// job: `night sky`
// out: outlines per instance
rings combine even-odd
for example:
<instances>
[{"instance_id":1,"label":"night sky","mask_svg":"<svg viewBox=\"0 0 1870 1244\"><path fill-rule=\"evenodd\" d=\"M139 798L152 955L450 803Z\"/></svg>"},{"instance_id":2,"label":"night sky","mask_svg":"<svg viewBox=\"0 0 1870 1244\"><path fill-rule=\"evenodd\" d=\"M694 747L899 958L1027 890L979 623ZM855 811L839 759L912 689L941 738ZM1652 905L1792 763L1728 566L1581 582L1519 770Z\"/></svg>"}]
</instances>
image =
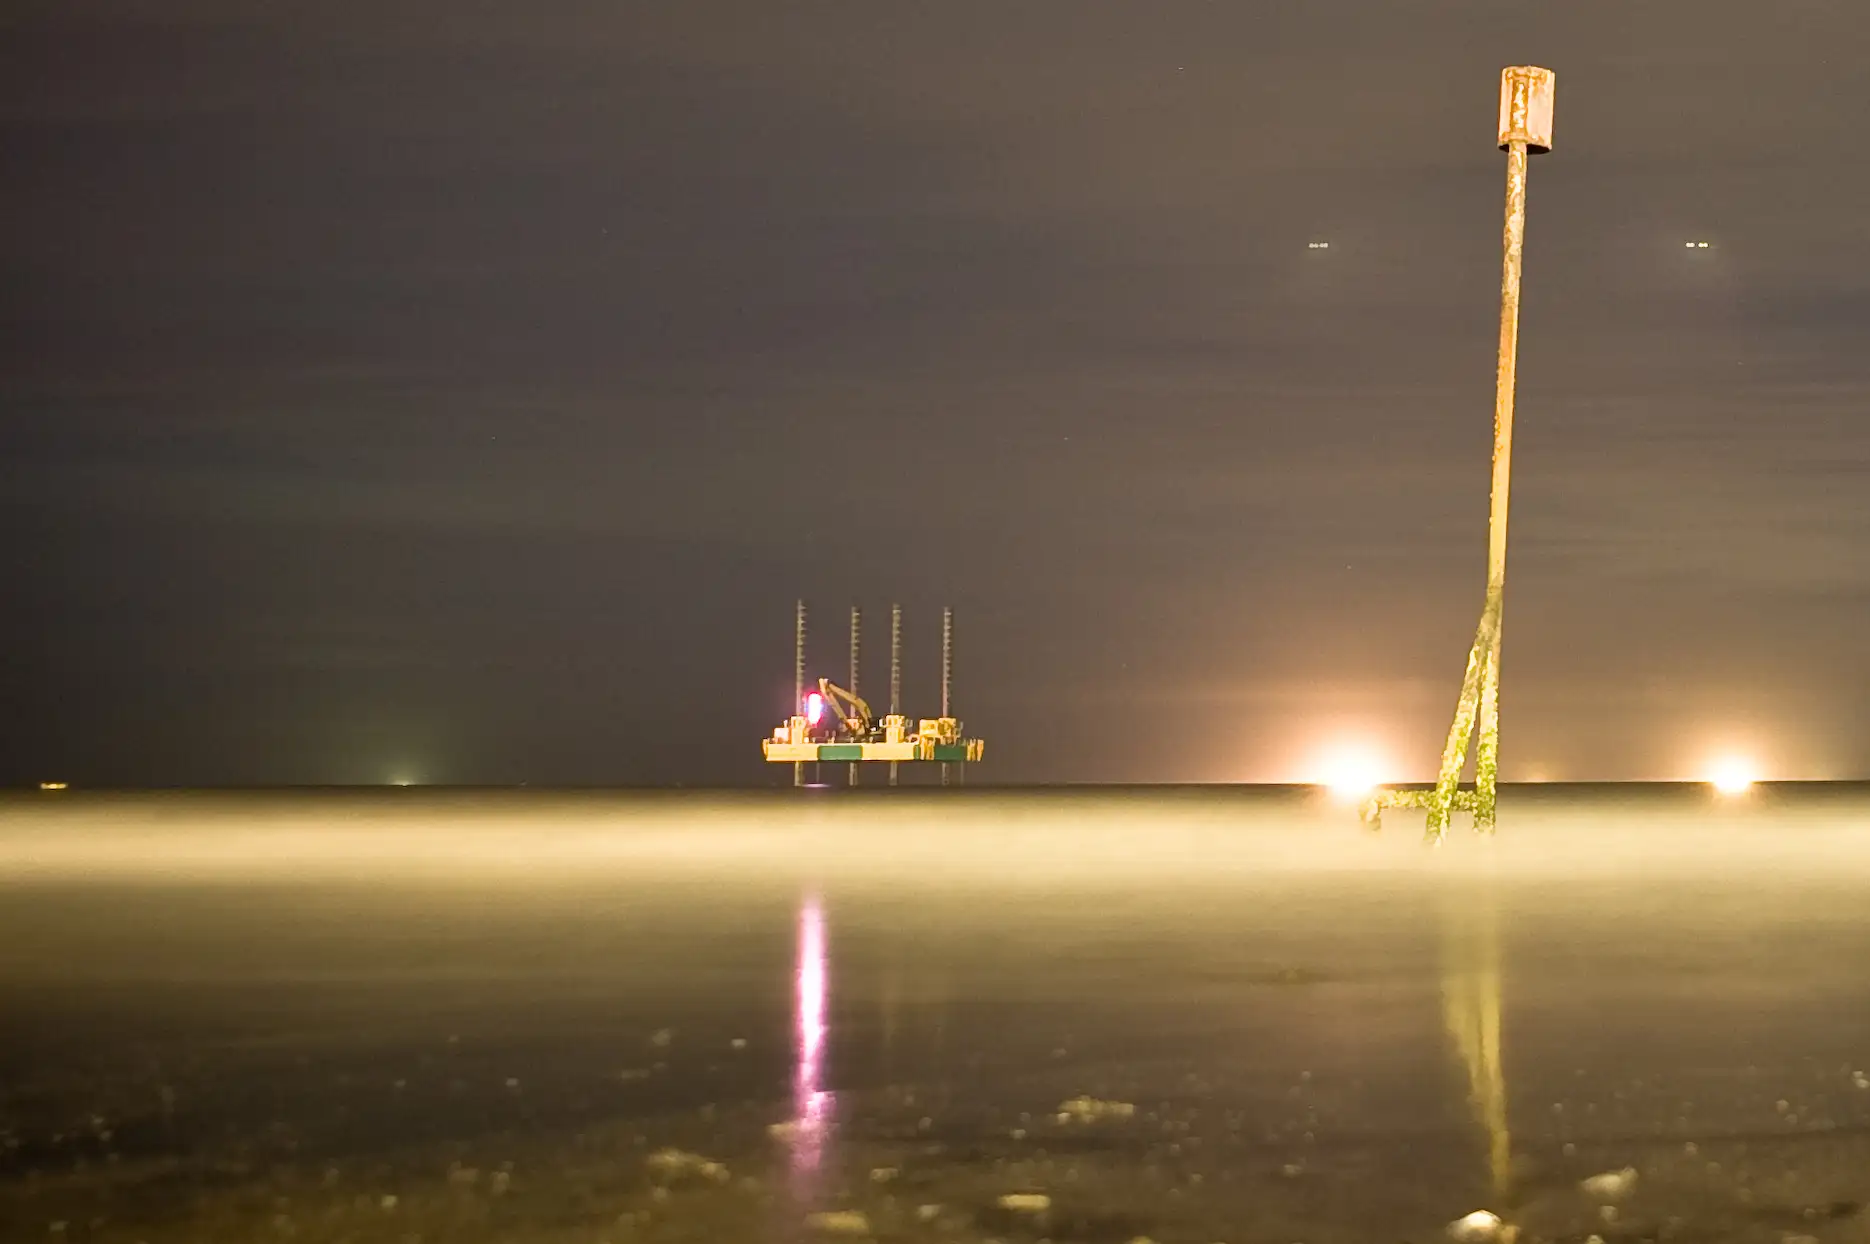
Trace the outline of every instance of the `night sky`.
<instances>
[{"instance_id":1,"label":"night sky","mask_svg":"<svg viewBox=\"0 0 1870 1244\"><path fill-rule=\"evenodd\" d=\"M757 743L789 710L793 599L814 605L813 674L842 674L848 606L868 611L866 688L885 687L888 604L906 606L910 712L934 715L940 607L957 609L957 706L1001 781L1292 780L1330 738L1360 736L1395 757L1395 779L1431 778L1482 598L1503 169L1493 138L1500 67L1536 63L1557 70L1556 150L1532 163L1502 706L1505 780L1692 777L1710 748L1743 747L1781 778L1870 775L1870 169L1865 162L1870 4L1798 0L887 4L591 4L18 0L0 18L0 522L7 589L0 627L0 779L88 784L777 782Z\"/></svg>"}]
</instances>

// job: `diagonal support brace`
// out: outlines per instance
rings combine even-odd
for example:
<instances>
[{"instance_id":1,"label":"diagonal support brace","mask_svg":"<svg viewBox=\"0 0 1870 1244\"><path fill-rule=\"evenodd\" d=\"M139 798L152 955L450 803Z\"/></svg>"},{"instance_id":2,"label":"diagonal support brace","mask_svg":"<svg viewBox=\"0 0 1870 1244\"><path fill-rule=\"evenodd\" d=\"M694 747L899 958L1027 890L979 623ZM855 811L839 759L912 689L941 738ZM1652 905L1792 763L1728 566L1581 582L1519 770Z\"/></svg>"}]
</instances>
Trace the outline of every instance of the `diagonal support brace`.
<instances>
[{"instance_id":1,"label":"diagonal support brace","mask_svg":"<svg viewBox=\"0 0 1870 1244\"><path fill-rule=\"evenodd\" d=\"M1501 596L1490 591L1468 658L1456 711L1444 746L1436 785L1430 790L1382 790L1365 802L1359 814L1371 829L1380 829L1382 811L1387 808L1426 809L1426 836L1433 843L1445 837L1454 811L1472 811L1478 832L1492 832L1496 821L1498 733L1498 683L1501 625ZM1476 783L1465 790L1459 781L1475 734Z\"/></svg>"}]
</instances>

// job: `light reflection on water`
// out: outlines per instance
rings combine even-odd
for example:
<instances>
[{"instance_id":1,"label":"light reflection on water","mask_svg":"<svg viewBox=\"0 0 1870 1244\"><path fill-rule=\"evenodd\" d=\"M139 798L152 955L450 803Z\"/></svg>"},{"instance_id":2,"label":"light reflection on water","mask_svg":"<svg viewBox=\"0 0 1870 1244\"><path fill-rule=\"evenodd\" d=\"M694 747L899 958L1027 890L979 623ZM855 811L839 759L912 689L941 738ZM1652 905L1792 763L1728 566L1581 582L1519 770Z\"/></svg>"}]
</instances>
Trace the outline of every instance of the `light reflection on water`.
<instances>
[{"instance_id":1,"label":"light reflection on water","mask_svg":"<svg viewBox=\"0 0 1870 1244\"><path fill-rule=\"evenodd\" d=\"M1497 892L1491 879L1448 895L1444 921L1442 997L1445 1025L1466 1071L1469 1106L1486 1139L1488 1188L1496 1203L1504 1203L1511 1191L1511 1144L1507 1108L1508 1095L1502 1044L1502 973Z\"/></svg>"},{"instance_id":2,"label":"light reflection on water","mask_svg":"<svg viewBox=\"0 0 1870 1244\"><path fill-rule=\"evenodd\" d=\"M1643 1175L1618 1229L1682 1218L1713 1239L1870 1201L1870 1009L1857 965L1870 960L1870 800L1767 790L1731 810L1688 791L1624 800L1512 795L1498 841L1459 834L1431 853L1408 824L1373 838L1337 812L1282 795L959 796L935 801L598 798L238 801L176 796L0 804L0 1143L0 1239L93 1215L100 1192L134 1188L138 1161L216 1172L265 1151L304 1209L297 1238L548 1242L573 1211L586 1239L748 1239L824 1208L862 1210L882 1238L918 1238L921 1203L948 1205L944 1239L1004 1238L999 1195L1043 1190L1060 1206L1059 1239L1422 1239L1484 1207L1546 1240L1610 1236L1580 1181L1631 1165ZM206 1198L151 1191L147 1218L97 1243L197 1244L231 1222L256 1239L278 1214L270 1173ZM691 1149L733 1171L730 1179L653 1190L636 1153ZM1064 1125L1053 1112L1077 1097L1134 1104L1135 1117ZM508 1187L451 1182L454 1164L515 1172Z\"/></svg>"},{"instance_id":3,"label":"light reflection on water","mask_svg":"<svg viewBox=\"0 0 1870 1244\"><path fill-rule=\"evenodd\" d=\"M796 1046L791 1152L794 1187L802 1195L809 1195L822 1161L832 1124L835 1102L834 1095L822 1087L827 1029L828 962L823 905L820 896L809 892L801 901L798 916L794 1006Z\"/></svg>"}]
</instances>

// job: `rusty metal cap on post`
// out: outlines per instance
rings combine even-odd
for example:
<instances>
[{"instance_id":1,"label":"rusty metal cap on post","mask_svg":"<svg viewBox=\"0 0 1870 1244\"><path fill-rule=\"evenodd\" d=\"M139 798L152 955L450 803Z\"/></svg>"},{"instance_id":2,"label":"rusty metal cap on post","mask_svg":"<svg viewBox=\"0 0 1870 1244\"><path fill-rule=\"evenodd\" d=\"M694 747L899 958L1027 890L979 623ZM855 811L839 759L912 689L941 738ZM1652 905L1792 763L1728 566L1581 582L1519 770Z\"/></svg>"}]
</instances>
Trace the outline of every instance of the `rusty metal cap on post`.
<instances>
[{"instance_id":1,"label":"rusty metal cap on post","mask_svg":"<svg viewBox=\"0 0 1870 1244\"><path fill-rule=\"evenodd\" d=\"M1499 120L1499 147L1506 151L1514 141L1523 142L1528 152L1533 154L1549 152L1552 146L1555 75L1551 70L1533 66L1516 66L1502 69Z\"/></svg>"}]
</instances>

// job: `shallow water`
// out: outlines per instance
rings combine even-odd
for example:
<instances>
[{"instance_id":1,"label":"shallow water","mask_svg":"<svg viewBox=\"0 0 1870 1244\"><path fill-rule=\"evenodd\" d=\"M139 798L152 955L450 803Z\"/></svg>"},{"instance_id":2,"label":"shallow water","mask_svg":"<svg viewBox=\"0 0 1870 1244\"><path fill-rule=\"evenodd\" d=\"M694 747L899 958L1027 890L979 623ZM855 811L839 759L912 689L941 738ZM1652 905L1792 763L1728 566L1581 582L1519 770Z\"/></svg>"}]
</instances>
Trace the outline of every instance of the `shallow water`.
<instances>
[{"instance_id":1,"label":"shallow water","mask_svg":"<svg viewBox=\"0 0 1870 1244\"><path fill-rule=\"evenodd\" d=\"M1777 787L1725 805L1696 789L1508 791L1497 841L1460 834L1432 852L1404 816L1372 839L1349 812L1295 791L922 792L737 796L431 792L21 797L0 812L0 1238L130 1241L768 1240L814 1236L918 1240L1303 1241L1441 1239L1449 1221L1484 1207L1538 1239L1868 1240L1870 1193L1870 791ZM1629 1167L1638 1175L1618 1196L1586 1193L1579 1181ZM1043 1213L1000 1205L1018 1193L1050 1198Z\"/></svg>"}]
</instances>

